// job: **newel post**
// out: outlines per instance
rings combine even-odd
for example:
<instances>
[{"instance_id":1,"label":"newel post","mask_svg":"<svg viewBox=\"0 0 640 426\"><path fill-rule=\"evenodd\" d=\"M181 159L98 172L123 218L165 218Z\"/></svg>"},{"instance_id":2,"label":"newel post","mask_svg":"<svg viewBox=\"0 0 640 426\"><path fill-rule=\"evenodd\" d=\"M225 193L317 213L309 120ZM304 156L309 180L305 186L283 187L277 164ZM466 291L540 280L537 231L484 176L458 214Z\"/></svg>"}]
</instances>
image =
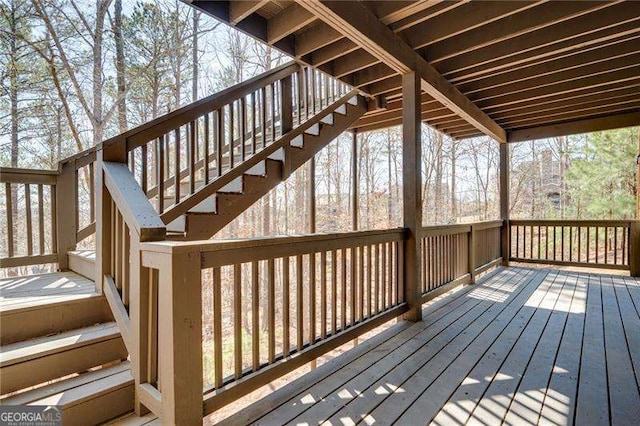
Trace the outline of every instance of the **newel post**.
<instances>
[{"instance_id":1,"label":"newel post","mask_svg":"<svg viewBox=\"0 0 640 426\"><path fill-rule=\"evenodd\" d=\"M61 170L56 183L56 215L57 219L56 230L57 239L56 244L56 249L58 256L59 271L68 269L68 252L75 250L77 241L78 208L77 185L75 159L62 164Z\"/></svg>"},{"instance_id":2,"label":"newel post","mask_svg":"<svg viewBox=\"0 0 640 426\"><path fill-rule=\"evenodd\" d=\"M404 227L408 230L404 248L404 282L405 302L410 306L406 318L411 321L418 321L422 319L421 295L420 279L421 275L420 250L420 232L422 225L421 142L421 80L415 71L402 75L403 140L403 169Z\"/></svg>"},{"instance_id":3,"label":"newel post","mask_svg":"<svg viewBox=\"0 0 640 426\"><path fill-rule=\"evenodd\" d=\"M509 160L509 145L506 143L500 143L500 216L503 221L501 231L501 244L502 266L508 266L509 262L511 245L510 236L509 210L510 204L509 196L510 192L510 184L509 171L510 167Z\"/></svg>"},{"instance_id":4,"label":"newel post","mask_svg":"<svg viewBox=\"0 0 640 426\"><path fill-rule=\"evenodd\" d=\"M640 219L635 221L631 222L629 243L630 245L629 249L630 263L630 275L633 277L640 277Z\"/></svg>"},{"instance_id":5,"label":"newel post","mask_svg":"<svg viewBox=\"0 0 640 426\"><path fill-rule=\"evenodd\" d=\"M203 416L202 314L201 267L200 252L194 251L183 253L159 254L162 258L158 287L158 334L159 380L161 384L162 402L162 423L172 425L201 425Z\"/></svg>"}]
</instances>

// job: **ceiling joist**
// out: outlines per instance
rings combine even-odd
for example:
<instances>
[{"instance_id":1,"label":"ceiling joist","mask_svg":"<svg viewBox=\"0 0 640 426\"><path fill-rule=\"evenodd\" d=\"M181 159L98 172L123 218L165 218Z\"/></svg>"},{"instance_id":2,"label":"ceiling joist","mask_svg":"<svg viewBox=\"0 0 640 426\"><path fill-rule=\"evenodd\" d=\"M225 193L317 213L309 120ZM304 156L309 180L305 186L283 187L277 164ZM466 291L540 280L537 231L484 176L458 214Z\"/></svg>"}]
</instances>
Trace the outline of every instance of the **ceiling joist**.
<instances>
[{"instance_id":1,"label":"ceiling joist","mask_svg":"<svg viewBox=\"0 0 640 426\"><path fill-rule=\"evenodd\" d=\"M412 49L399 38L370 11L359 2L336 2L316 0L299 0L301 4L320 19L334 27L339 28L344 35L361 46L371 54L399 73L403 74L414 70L420 76L422 83L422 89L428 93L445 106L488 135L501 142L506 142L505 131L492 120L452 85Z\"/></svg>"}]
</instances>

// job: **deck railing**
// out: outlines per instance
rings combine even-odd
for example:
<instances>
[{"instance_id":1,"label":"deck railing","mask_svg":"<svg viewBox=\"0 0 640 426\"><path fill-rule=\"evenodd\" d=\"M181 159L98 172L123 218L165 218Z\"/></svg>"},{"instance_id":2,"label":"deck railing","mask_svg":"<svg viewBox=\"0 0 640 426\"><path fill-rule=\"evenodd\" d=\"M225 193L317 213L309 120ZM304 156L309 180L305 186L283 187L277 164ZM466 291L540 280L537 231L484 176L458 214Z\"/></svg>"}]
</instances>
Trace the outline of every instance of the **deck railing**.
<instances>
[{"instance_id":1,"label":"deck railing","mask_svg":"<svg viewBox=\"0 0 640 426\"><path fill-rule=\"evenodd\" d=\"M423 302L461 284L468 284L475 281L475 276L493 266L497 265L502 262L501 243L502 220L469 224L449 225L424 227L421 232L421 254L422 284Z\"/></svg>"},{"instance_id":2,"label":"deck railing","mask_svg":"<svg viewBox=\"0 0 640 426\"><path fill-rule=\"evenodd\" d=\"M406 311L402 276L404 229L384 230L219 242L176 243L164 242L143 244L143 266L151 269L158 278L157 289L149 291L158 298L149 302L150 312L158 321L147 342L153 365L162 365L143 387L143 401L150 401L149 408L157 407L167 420L188 418L188 407L184 403L167 413L166 408L175 406L170 401L179 394L200 395L194 404L203 403L206 414L345 343ZM174 383L180 377L189 378L189 383ZM203 407L191 407L199 416Z\"/></svg>"},{"instance_id":3,"label":"deck railing","mask_svg":"<svg viewBox=\"0 0 640 426\"><path fill-rule=\"evenodd\" d=\"M572 266L581 266L612 269L631 270L640 260L640 253L633 252L632 241L632 232L637 233L638 222L613 220L599 221L522 220L514 220L510 222L511 246L510 260L518 262L539 263Z\"/></svg>"},{"instance_id":4,"label":"deck railing","mask_svg":"<svg viewBox=\"0 0 640 426\"><path fill-rule=\"evenodd\" d=\"M60 269L67 269L67 254L85 239L92 246L95 241L87 239L96 233L96 173L98 153L105 149L113 154L108 160L126 162L135 179L165 223L171 222L192 207L194 202L184 203L195 191L230 171L240 163L271 144L280 136L304 122L351 91L348 86L319 71L290 62L151 121L61 161L57 171L2 168L0 176L6 202L4 235L5 252L0 255L2 268L58 262Z\"/></svg>"},{"instance_id":5,"label":"deck railing","mask_svg":"<svg viewBox=\"0 0 640 426\"><path fill-rule=\"evenodd\" d=\"M4 234L3 251L0 255L0 267L4 268L58 262L57 234L58 230L57 209L57 196L56 192L57 176L56 171L45 171L21 169L3 168L0 171L0 183L4 184L1 188L6 228Z\"/></svg>"}]
</instances>

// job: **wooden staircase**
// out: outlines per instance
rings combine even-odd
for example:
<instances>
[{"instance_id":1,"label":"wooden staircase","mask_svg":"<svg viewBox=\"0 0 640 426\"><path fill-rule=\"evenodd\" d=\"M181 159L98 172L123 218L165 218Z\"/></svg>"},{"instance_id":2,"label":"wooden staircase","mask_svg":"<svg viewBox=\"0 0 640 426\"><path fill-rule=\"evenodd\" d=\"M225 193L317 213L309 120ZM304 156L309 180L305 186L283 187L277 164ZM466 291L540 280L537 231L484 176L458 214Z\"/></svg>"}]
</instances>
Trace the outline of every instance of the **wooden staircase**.
<instances>
[{"instance_id":1,"label":"wooden staircase","mask_svg":"<svg viewBox=\"0 0 640 426\"><path fill-rule=\"evenodd\" d=\"M0 181L5 187L5 199L10 201L12 190L23 194L28 201L37 193L36 206L27 205L22 212L8 201L6 237L9 244L6 257L0 258L2 268L26 267L34 264L57 263L61 272L3 279L0 309L0 404L56 405L63 409L64 424L99 424L131 412L145 413L140 403L157 408L158 402L148 383L150 357L135 355L146 348L141 346L149 313L148 274L141 266L140 245L147 241L208 239L298 169L366 112L366 100L355 90L317 71L291 62L145 124L60 162L59 171L2 169ZM14 233L10 218L26 215L27 234ZM75 250L77 243L95 234L97 250ZM90 222L81 224L79 211L85 209ZM81 198L79 188L84 185L89 200ZM52 230L50 237L42 231L48 221ZM31 218L35 207L37 220Z\"/></svg>"},{"instance_id":2,"label":"wooden staircase","mask_svg":"<svg viewBox=\"0 0 640 426\"><path fill-rule=\"evenodd\" d=\"M55 405L62 409L64 424L97 424L130 412L133 408L134 385L125 345L104 296L95 292L95 283L73 271L4 279L0 283L2 291L0 313L0 404L5 405Z\"/></svg>"},{"instance_id":3,"label":"wooden staircase","mask_svg":"<svg viewBox=\"0 0 640 426\"><path fill-rule=\"evenodd\" d=\"M366 112L365 100L354 92L350 92L339 100L318 112L315 116L273 142L268 142L267 147L246 160L237 159L234 167L226 170L221 176L207 184L201 181L197 183L195 192L178 203L170 206L161 217L166 224L170 239L198 240L210 238L305 163L320 150L337 137Z\"/></svg>"}]
</instances>

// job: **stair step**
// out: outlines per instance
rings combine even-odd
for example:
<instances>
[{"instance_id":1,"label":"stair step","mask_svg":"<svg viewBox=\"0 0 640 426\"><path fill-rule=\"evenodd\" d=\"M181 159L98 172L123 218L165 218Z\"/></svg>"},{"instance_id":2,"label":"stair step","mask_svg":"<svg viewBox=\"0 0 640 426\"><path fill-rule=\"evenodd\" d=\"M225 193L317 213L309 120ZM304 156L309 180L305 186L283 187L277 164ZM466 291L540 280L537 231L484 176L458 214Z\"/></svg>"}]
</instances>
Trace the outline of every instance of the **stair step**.
<instances>
[{"instance_id":1,"label":"stair step","mask_svg":"<svg viewBox=\"0 0 640 426\"><path fill-rule=\"evenodd\" d=\"M0 385L0 394L6 394L79 372L117 360L125 359L128 355L115 321L65 332L55 335L42 337L2 346L0 356L0 371L2 375L2 381Z\"/></svg>"},{"instance_id":2,"label":"stair step","mask_svg":"<svg viewBox=\"0 0 640 426\"><path fill-rule=\"evenodd\" d=\"M221 188L218 192L225 193L242 193L243 189L243 183L242 176L240 176Z\"/></svg>"},{"instance_id":3,"label":"stair step","mask_svg":"<svg viewBox=\"0 0 640 426\"><path fill-rule=\"evenodd\" d=\"M265 161L261 161L246 171L245 174L249 175L260 176L264 176L266 172L266 166Z\"/></svg>"},{"instance_id":4,"label":"stair step","mask_svg":"<svg viewBox=\"0 0 640 426\"><path fill-rule=\"evenodd\" d=\"M69 264L69 269L86 278L95 281L95 250L77 250L75 251L71 251L67 253Z\"/></svg>"},{"instance_id":5,"label":"stair step","mask_svg":"<svg viewBox=\"0 0 640 426\"><path fill-rule=\"evenodd\" d=\"M329 113L329 114L321 119L321 122L326 124L333 125L334 121L333 117L333 113Z\"/></svg>"},{"instance_id":6,"label":"stair step","mask_svg":"<svg viewBox=\"0 0 640 426\"><path fill-rule=\"evenodd\" d=\"M134 383L130 368L129 362L125 361L116 365L89 372L7 398L1 401L3 405L54 405L62 409L63 421L65 425L85 424L98 424L121 416L133 410L134 392Z\"/></svg>"},{"instance_id":7,"label":"stair step","mask_svg":"<svg viewBox=\"0 0 640 426\"><path fill-rule=\"evenodd\" d=\"M311 125L306 131L305 129L305 133L310 134L315 136L319 135L320 131L320 124L318 123Z\"/></svg>"},{"instance_id":8,"label":"stair step","mask_svg":"<svg viewBox=\"0 0 640 426\"><path fill-rule=\"evenodd\" d=\"M0 280L1 293L0 298L0 345L6 345L16 342L67 331L99 323L108 322L113 320L110 310L104 297L95 292L95 286L93 282L73 272L52 273L10 278Z\"/></svg>"},{"instance_id":9,"label":"stair step","mask_svg":"<svg viewBox=\"0 0 640 426\"><path fill-rule=\"evenodd\" d=\"M302 135L297 135L296 137L291 140L290 145L294 147L302 148L304 145L304 136Z\"/></svg>"},{"instance_id":10,"label":"stair step","mask_svg":"<svg viewBox=\"0 0 640 426\"><path fill-rule=\"evenodd\" d=\"M272 154L268 156L268 159L270 159L278 161L284 161L285 159L285 152L283 148L280 148Z\"/></svg>"}]
</instances>

